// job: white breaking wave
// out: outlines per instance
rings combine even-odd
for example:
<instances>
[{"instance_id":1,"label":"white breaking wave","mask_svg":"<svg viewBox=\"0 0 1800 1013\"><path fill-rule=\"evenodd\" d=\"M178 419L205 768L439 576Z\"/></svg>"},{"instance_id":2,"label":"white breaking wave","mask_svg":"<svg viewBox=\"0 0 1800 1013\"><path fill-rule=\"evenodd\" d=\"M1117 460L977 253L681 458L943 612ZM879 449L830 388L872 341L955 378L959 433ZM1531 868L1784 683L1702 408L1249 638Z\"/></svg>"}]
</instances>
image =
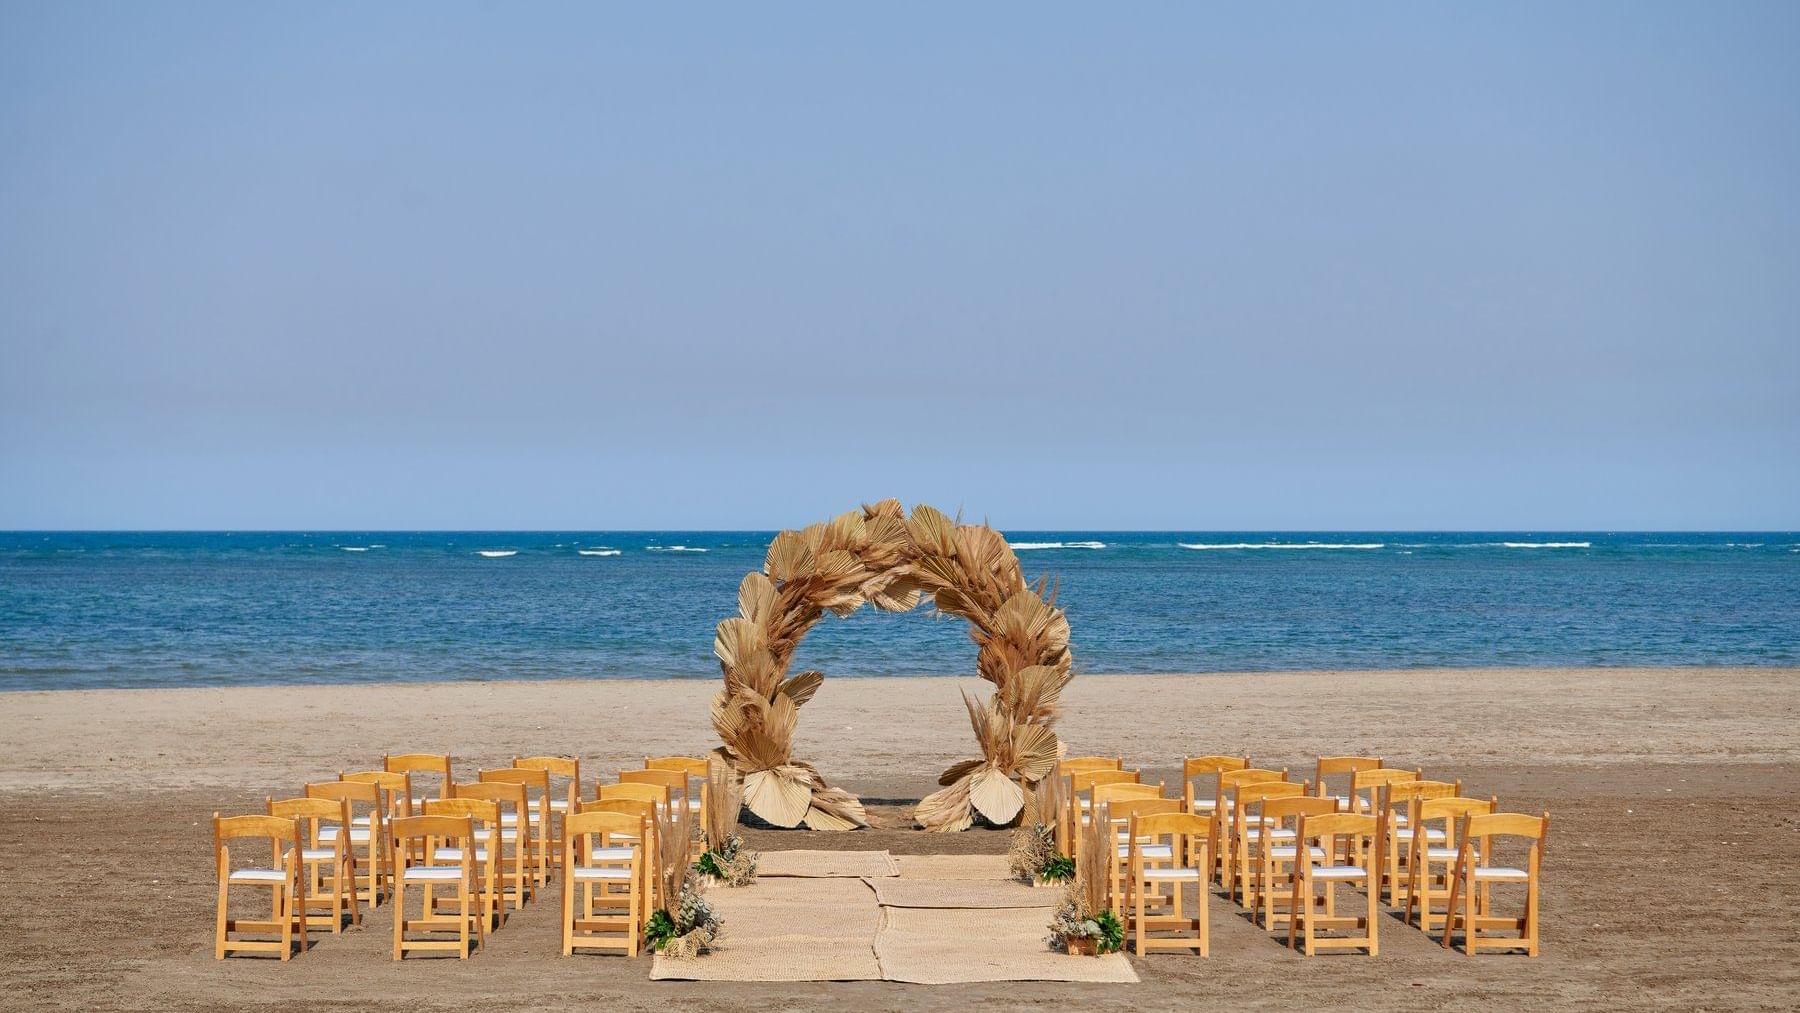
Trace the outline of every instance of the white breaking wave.
<instances>
[{"instance_id":1,"label":"white breaking wave","mask_svg":"<svg viewBox=\"0 0 1800 1013\"><path fill-rule=\"evenodd\" d=\"M368 552L370 547L354 546L339 546L343 551L350 552Z\"/></svg>"},{"instance_id":2,"label":"white breaking wave","mask_svg":"<svg viewBox=\"0 0 1800 1013\"><path fill-rule=\"evenodd\" d=\"M683 545L673 545L669 546L647 546L645 551L688 552L704 553L710 550L703 547L690 547Z\"/></svg>"},{"instance_id":3,"label":"white breaking wave","mask_svg":"<svg viewBox=\"0 0 1800 1013\"><path fill-rule=\"evenodd\" d=\"M1085 549L1094 550L1107 548L1106 543L1098 541L1077 541L1075 542L1030 542L1008 543L1009 547L1016 551L1052 549Z\"/></svg>"},{"instance_id":4,"label":"white breaking wave","mask_svg":"<svg viewBox=\"0 0 1800 1013\"><path fill-rule=\"evenodd\" d=\"M1325 543L1309 542L1307 543L1176 543L1182 548L1192 550L1232 550L1303 549L1369 550L1382 549L1386 543Z\"/></svg>"},{"instance_id":5,"label":"white breaking wave","mask_svg":"<svg viewBox=\"0 0 1800 1013\"><path fill-rule=\"evenodd\" d=\"M1532 549L1541 548L1591 548L1593 543L1586 541L1578 542L1545 542L1541 543L1521 542L1504 542L1500 543L1503 547Z\"/></svg>"},{"instance_id":6,"label":"white breaking wave","mask_svg":"<svg viewBox=\"0 0 1800 1013\"><path fill-rule=\"evenodd\" d=\"M516 555L518 550L477 550L478 555L489 558L499 558L510 557Z\"/></svg>"},{"instance_id":7,"label":"white breaking wave","mask_svg":"<svg viewBox=\"0 0 1800 1013\"><path fill-rule=\"evenodd\" d=\"M616 556L621 554L621 550L617 549L577 549L578 554L584 556Z\"/></svg>"}]
</instances>

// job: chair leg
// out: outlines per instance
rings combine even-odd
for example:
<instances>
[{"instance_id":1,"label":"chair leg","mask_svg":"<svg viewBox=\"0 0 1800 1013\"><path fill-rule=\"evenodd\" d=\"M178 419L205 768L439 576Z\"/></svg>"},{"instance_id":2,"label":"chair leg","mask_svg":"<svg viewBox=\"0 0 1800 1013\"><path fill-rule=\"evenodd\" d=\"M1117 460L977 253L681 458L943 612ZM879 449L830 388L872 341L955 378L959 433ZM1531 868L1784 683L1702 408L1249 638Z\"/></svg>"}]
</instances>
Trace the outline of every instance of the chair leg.
<instances>
[{"instance_id":1,"label":"chair leg","mask_svg":"<svg viewBox=\"0 0 1800 1013\"><path fill-rule=\"evenodd\" d=\"M459 959L469 959L469 929L471 917L470 904L471 885L466 881L459 884L458 895L459 927ZM467 875L468 870L465 869L463 874Z\"/></svg>"},{"instance_id":2,"label":"chair leg","mask_svg":"<svg viewBox=\"0 0 1800 1013\"><path fill-rule=\"evenodd\" d=\"M398 878L391 899L393 910L393 938L392 959L398 961L402 959L403 953L403 938L405 911L404 894L404 880Z\"/></svg>"},{"instance_id":3,"label":"chair leg","mask_svg":"<svg viewBox=\"0 0 1800 1013\"><path fill-rule=\"evenodd\" d=\"M1377 897L1378 891L1371 888L1368 892L1367 923L1368 953L1371 957L1379 955L1378 927L1379 917Z\"/></svg>"},{"instance_id":4,"label":"chair leg","mask_svg":"<svg viewBox=\"0 0 1800 1013\"><path fill-rule=\"evenodd\" d=\"M284 962L290 959L293 936L293 926L288 907L292 891L292 881L287 881L272 891L274 895L272 903L275 909L277 922L280 927L280 939L281 947L279 959Z\"/></svg>"},{"instance_id":5,"label":"chair leg","mask_svg":"<svg viewBox=\"0 0 1800 1013\"><path fill-rule=\"evenodd\" d=\"M221 876L218 891L215 944L215 959L221 960L225 959L227 948L228 900L228 882Z\"/></svg>"}]
</instances>

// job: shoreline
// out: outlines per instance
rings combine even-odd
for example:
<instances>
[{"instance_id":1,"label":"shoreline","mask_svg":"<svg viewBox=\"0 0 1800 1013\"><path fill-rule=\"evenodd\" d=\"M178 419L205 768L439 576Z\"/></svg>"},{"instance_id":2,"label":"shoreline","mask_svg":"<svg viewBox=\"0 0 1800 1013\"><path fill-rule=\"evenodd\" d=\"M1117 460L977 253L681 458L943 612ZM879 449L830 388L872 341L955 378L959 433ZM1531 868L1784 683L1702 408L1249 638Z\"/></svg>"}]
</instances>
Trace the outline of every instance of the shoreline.
<instances>
[{"instance_id":1,"label":"shoreline","mask_svg":"<svg viewBox=\"0 0 1800 1013\"><path fill-rule=\"evenodd\" d=\"M1387 665L1379 667L1287 668L1168 671L1076 671L1075 680L1100 679L1311 677L1338 677L1387 674L1450 675L1560 672L1606 674L1636 671L1661 674L1686 673L1701 676L1731 672L1754 673L1785 673L1800 677L1800 665L1739 663L1699 664L1678 663L1652 664L1635 663L1615 665L1484 664L1480 665ZM619 676L615 675L430 679L387 678L359 680L258 681L145 686L77 686L53 688L0 688L0 702L11 697L64 694L167 693L281 689L354 690L360 688L440 688L464 686L572 686L598 684L666 684L683 686L720 681L718 672L689 676ZM935 682L975 678L971 673L846 674L825 672L826 681L862 682L896 680Z\"/></svg>"}]
</instances>

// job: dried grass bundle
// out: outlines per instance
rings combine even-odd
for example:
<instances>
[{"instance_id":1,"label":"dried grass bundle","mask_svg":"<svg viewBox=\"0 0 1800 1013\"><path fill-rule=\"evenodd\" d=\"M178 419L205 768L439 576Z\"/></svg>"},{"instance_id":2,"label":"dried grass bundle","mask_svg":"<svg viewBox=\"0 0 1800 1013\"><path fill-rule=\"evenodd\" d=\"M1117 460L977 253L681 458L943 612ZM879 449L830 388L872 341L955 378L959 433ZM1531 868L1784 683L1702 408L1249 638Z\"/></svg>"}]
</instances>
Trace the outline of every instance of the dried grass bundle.
<instances>
[{"instance_id":1,"label":"dried grass bundle","mask_svg":"<svg viewBox=\"0 0 1800 1013\"><path fill-rule=\"evenodd\" d=\"M705 814L705 840L709 850L718 851L724 847L726 841L736 835L741 804L741 790L739 780L734 771L724 763L714 762L709 764L707 782L708 803Z\"/></svg>"},{"instance_id":2,"label":"dried grass bundle","mask_svg":"<svg viewBox=\"0 0 1800 1013\"><path fill-rule=\"evenodd\" d=\"M1075 877L1070 887L1070 891L1082 918L1093 918L1106 909L1110 884L1111 863L1108 856L1117 846L1109 840L1110 817L1109 806L1100 806L1094 811L1090 820L1077 831L1080 841L1077 851Z\"/></svg>"},{"instance_id":3,"label":"dried grass bundle","mask_svg":"<svg viewBox=\"0 0 1800 1013\"><path fill-rule=\"evenodd\" d=\"M885 500L799 531L784 531L770 544L763 572L747 574L739 588L739 615L720 622L714 644L725 683L712 708L713 723L724 745L715 753L743 777L743 803L770 824L844 830L866 825L866 813L854 795L828 786L816 770L790 756L799 708L821 687L823 674L814 670L787 676L796 645L827 612L845 616L867 603L888 611L908 611L929 596L939 611L967 619L977 650L976 672L996 688L984 702L965 699L983 756L954 765L939 778L943 789L921 802L914 815L928 830L966 830L976 813L999 825L1020 817L1028 788L1051 771L1063 748L1050 728L1059 713L1059 694L1072 677L1067 623L1048 584L1026 585L1015 554L999 533L984 525L961 525L929 506L917 505L908 517L897 500Z\"/></svg>"},{"instance_id":4,"label":"dried grass bundle","mask_svg":"<svg viewBox=\"0 0 1800 1013\"><path fill-rule=\"evenodd\" d=\"M656 849L654 868L659 894L665 905L675 905L682 893L693 858L693 819L683 806L671 806L667 812L659 813L655 821Z\"/></svg>"}]
</instances>

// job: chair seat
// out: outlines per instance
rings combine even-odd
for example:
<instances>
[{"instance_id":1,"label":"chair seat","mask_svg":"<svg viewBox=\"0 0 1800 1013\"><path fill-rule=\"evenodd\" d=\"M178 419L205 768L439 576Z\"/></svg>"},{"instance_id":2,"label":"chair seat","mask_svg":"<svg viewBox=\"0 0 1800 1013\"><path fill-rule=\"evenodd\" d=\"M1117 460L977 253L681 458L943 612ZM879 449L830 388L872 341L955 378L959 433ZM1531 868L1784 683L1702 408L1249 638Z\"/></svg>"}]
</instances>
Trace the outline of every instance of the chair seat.
<instances>
[{"instance_id":1,"label":"chair seat","mask_svg":"<svg viewBox=\"0 0 1800 1013\"><path fill-rule=\"evenodd\" d=\"M1407 827L1400 827L1394 830L1396 841L1412 841L1415 837L1415 830ZM1443 841L1447 839L1445 831L1434 828L1427 827L1425 832L1427 841Z\"/></svg>"},{"instance_id":2,"label":"chair seat","mask_svg":"<svg viewBox=\"0 0 1800 1013\"><path fill-rule=\"evenodd\" d=\"M1427 848L1427 858L1432 860L1451 861L1458 857L1460 848L1431 846Z\"/></svg>"},{"instance_id":3,"label":"chair seat","mask_svg":"<svg viewBox=\"0 0 1800 1013\"><path fill-rule=\"evenodd\" d=\"M516 842L518 834L517 830L512 828L501 828L501 839L503 843ZM491 835L491 831L484 827L476 827L473 832L474 839L479 842L486 842Z\"/></svg>"},{"instance_id":4,"label":"chair seat","mask_svg":"<svg viewBox=\"0 0 1800 1013\"><path fill-rule=\"evenodd\" d=\"M636 847L602 847L592 849L590 860L596 862L607 862L628 860L634 857L637 851Z\"/></svg>"},{"instance_id":5,"label":"chair seat","mask_svg":"<svg viewBox=\"0 0 1800 1013\"><path fill-rule=\"evenodd\" d=\"M1312 871L1312 877L1317 880L1348 880L1366 878L1367 873L1362 867L1346 866L1331 866L1315 867Z\"/></svg>"},{"instance_id":6,"label":"chair seat","mask_svg":"<svg viewBox=\"0 0 1800 1013\"><path fill-rule=\"evenodd\" d=\"M1493 866L1485 867L1478 866L1475 870L1475 879L1480 880L1519 881L1529 881L1529 875L1527 871L1518 868Z\"/></svg>"},{"instance_id":7,"label":"chair seat","mask_svg":"<svg viewBox=\"0 0 1800 1013\"><path fill-rule=\"evenodd\" d=\"M1290 840L1295 838L1297 832L1291 828L1273 827L1252 826L1244 828L1245 837L1256 839L1260 839L1266 834L1270 840Z\"/></svg>"},{"instance_id":8,"label":"chair seat","mask_svg":"<svg viewBox=\"0 0 1800 1013\"><path fill-rule=\"evenodd\" d=\"M284 883L287 879L287 874L284 870L261 868L244 868L232 870L229 876L229 881L236 883L242 882L269 883Z\"/></svg>"},{"instance_id":9,"label":"chair seat","mask_svg":"<svg viewBox=\"0 0 1800 1013\"><path fill-rule=\"evenodd\" d=\"M435 866L410 866L403 871L403 879L407 881L422 882L460 881L462 874L461 865L437 865Z\"/></svg>"},{"instance_id":10,"label":"chair seat","mask_svg":"<svg viewBox=\"0 0 1800 1013\"><path fill-rule=\"evenodd\" d=\"M1146 859L1173 859L1172 845L1162 844L1147 844L1139 846L1139 854ZM1122 859L1130 857L1130 845L1118 845L1117 850L1117 856Z\"/></svg>"},{"instance_id":11,"label":"chair seat","mask_svg":"<svg viewBox=\"0 0 1800 1013\"><path fill-rule=\"evenodd\" d=\"M1143 870L1144 880L1165 881L1198 881L1202 879L1202 871L1194 868L1148 868Z\"/></svg>"},{"instance_id":12,"label":"chair seat","mask_svg":"<svg viewBox=\"0 0 1800 1013\"><path fill-rule=\"evenodd\" d=\"M434 850L434 861L460 862L464 854L463 849L458 847L439 847ZM474 859L478 862L485 862L488 856L487 849L477 847L474 851Z\"/></svg>"},{"instance_id":13,"label":"chair seat","mask_svg":"<svg viewBox=\"0 0 1800 1013\"><path fill-rule=\"evenodd\" d=\"M1298 852L1297 846L1278 846L1270 847L1269 852L1270 856L1277 859L1292 859L1296 857ZM1321 847L1309 847L1310 856L1316 859L1324 859L1325 853Z\"/></svg>"},{"instance_id":14,"label":"chair seat","mask_svg":"<svg viewBox=\"0 0 1800 1013\"><path fill-rule=\"evenodd\" d=\"M503 827L515 827L518 822L517 813L506 811L500 814L500 821ZM537 808L533 805L528 811L529 821L534 827L541 822L541 817Z\"/></svg>"},{"instance_id":15,"label":"chair seat","mask_svg":"<svg viewBox=\"0 0 1800 1013\"><path fill-rule=\"evenodd\" d=\"M303 848L301 853L303 860L310 862L329 861L334 860L337 856L336 850L329 848Z\"/></svg>"},{"instance_id":16,"label":"chair seat","mask_svg":"<svg viewBox=\"0 0 1800 1013\"><path fill-rule=\"evenodd\" d=\"M1208 810L1217 810L1217 800L1208 798L1197 798L1193 800L1191 808L1195 810L1205 809Z\"/></svg>"},{"instance_id":17,"label":"chair seat","mask_svg":"<svg viewBox=\"0 0 1800 1013\"><path fill-rule=\"evenodd\" d=\"M567 812L569 809L569 800L566 798L552 798L549 803L551 809L555 812Z\"/></svg>"},{"instance_id":18,"label":"chair seat","mask_svg":"<svg viewBox=\"0 0 1800 1013\"><path fill-rule=\"evenodd\" d=\"M371 825L372 815L360 815L358 816L353 816L351 821L354 826L366 827Z\"/></svg>"},{"instance_id":19,"label":"chair seat","mask_svg":"<svg viewBox=\"0 0 1800 1013\"><path fill-rule=\"evenodd\" d=\"M578 881L587 880L599 880L626 881L631 878L632 870L616 866L582 866L573 869L573 878Z\"/></svg>"},{"instance_id":20,"label":"chair seat","mask_svg":"<svg viewBox=\"0 0 1800 1013\"><path fill-rule=\"evenodd\" d=\"M370 827L350 827L349 840L353 843L368 843L370 839ZM324 842L333 842L337 840L340 828L335 826L319 828L319 839Z\"/></svg>"}]
</instances>

